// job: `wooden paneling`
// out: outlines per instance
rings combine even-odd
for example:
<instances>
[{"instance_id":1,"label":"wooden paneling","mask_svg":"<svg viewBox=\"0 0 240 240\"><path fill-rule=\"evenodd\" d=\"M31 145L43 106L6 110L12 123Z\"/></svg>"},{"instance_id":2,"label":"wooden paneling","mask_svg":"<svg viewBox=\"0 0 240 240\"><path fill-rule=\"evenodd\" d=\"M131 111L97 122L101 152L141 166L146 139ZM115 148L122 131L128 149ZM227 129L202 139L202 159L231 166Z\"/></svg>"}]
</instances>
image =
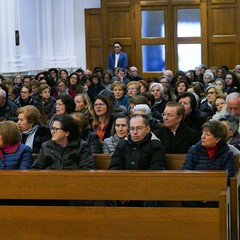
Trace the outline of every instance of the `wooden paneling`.
<instances>
[{"instance_id":1,"label":"wooden paneling","mask_svg":"<svg viewBox=\"0 0 240 240\"><path fill-rule=\"evenodd\" d=\"M208 4L208 17L207 22L209 27L208 30L209 45L208 60L209 58L208 64L217 66L222 65L227 65L232 70L240 60L239 53L239 46L240 42L239 39L240 35L239 22L239 17L237 13L239 12L240 4L235 1L223 0L215 0Z\"/></svg>"},{"instance_id":2,"label":"wooden paneling","mask_svg":"<svg viewBox=\"0 0 240 240\"><path fill-rule=\"evenodd\" d=\"M189 8L196 7L200 8L201 14L202 34L201 39L194 38L193 42L199 41L202 45L202 62L208 66L215 65L226 65L232 68L240 62L240 25L240 1L232 0L213 0L209 1L205 0L165 0L161 1L157 0L101 0L101 9L95 10L86 10L86 29L87 35L86 39L87 45L87 65L90 69L97 65L106 66L107 58L108 54L113 51L112 43L119 40L122 44L122 50L128 54L129 58L129 66L136 65L139 71L139 74L146 78L150 76L160 76L161 72L156 72L142 73L142 44L165 44L166 48L166 68L177 72L177 43L192 42L190 38L185 39L176 38L176 10L180 8ZM141 34L141 10L158 10L163 8L165 15L165 22L166 34L164 38L152 38L142 39Z\"/></svg>"},{"instance_id":3,"label":"wooden paneling","mask_svg":"<svg viewBox=\"0 0 240 240\"><path fill-rule=\"evenodd\" d=\"M86 49L87 63L87 67L91 70L96 66L100 66L105 67L104 61L102 47L103 49L103 39L102 34L103 36L101 11L98 9L88 9L90 10L86 10L85 14L86 18L86 25L85 23L86 29Z\"/></svg>"},{"instance_id":4,"label":"wooden paneling","mask_svg":"<svg viewBox=\"0 0 240 240\"><path fill-rule=\"evenodd\" d=\"M219 66L223 65L227 65L231 68L233 68L236 64L236 52L237 54L236 44L234 43L216 43L212 44L212 56L210 65Z\"/></svg>"},{"instance_id":5,"label":"wooden paneling","mask_svg":"<svg viewBox=\"0 0 240 240\"><path fill-rule=\"evenodd\" d=\"M237 13L236 12L236 8L215 8L217 9L212 9L212 14L213 18L212 25L213 32L211 33L214 35L221 35L236 34L236 27L237 29L236 22L236 17Z\"/></svg>"}]
</instances>

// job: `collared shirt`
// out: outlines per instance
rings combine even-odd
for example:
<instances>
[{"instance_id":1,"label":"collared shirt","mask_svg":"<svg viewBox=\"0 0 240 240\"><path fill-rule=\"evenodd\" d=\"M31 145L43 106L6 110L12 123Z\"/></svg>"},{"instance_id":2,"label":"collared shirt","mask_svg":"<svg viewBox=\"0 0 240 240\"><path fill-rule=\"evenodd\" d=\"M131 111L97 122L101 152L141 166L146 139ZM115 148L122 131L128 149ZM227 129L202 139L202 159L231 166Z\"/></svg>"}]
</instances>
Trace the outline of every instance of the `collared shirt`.
<instances>
[{"instance_id":1,"label":"collared shirt","mask_svg":"<svg viewBox=\"0 0 240 240\"><path fill-rule=\"evenodd\" d=\"M115 65L114 65L116 69L118 62L118 61L120 54L115 54Z\"/></svg>"}]
</instances>

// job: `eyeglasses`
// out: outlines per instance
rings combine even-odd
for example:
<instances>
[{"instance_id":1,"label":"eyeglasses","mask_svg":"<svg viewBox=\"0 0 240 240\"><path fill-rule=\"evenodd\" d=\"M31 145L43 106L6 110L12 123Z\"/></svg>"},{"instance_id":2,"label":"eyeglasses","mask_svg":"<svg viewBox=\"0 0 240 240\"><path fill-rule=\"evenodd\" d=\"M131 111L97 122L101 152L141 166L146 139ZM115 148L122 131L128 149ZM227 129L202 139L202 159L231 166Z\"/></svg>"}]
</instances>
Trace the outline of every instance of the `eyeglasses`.
<instances>
[{"instance_id":1,"label":"eyeglasses","mask_svg":"<svg viewBox=\"0 0 240 240\"><path fill-rule=\"evenodd\" d=\"M114 46L114 48L120 48L120 46Z\"/></svg>"},{"instance_id":2,"label":"eyeglasses","mask_svg":"<svg viewBox=\"0 0 240 240\"><path fill-rule=\"evenodd\" d=\"M50 130L52 132L57 132L59 130L64 130L61 128L51 127Z\"/></svg>"},{"instance_id":3,"label":"eyeglasses","mask_svg":"<svg viewBox=\"0 0 240 240\"><path fill-rule=\"evenodd\" d=\"M28 94L30 92L27 92L21 91L21 94Z\"/></svg>"},{"instance_id":4,"label":"eyeglasses","mask_svg":"<svg viewBox=\"0 0 240 240\"><path fill-rule=\"evenodd\" d=\"M147 127L145 126L146 127L142 126L138 126L136 127L130 127L130 131L132 132L136 132L134 131L139 132L140 132L145 128Z\"/></svg>"},{"instance_id":5,"label":"eyeglasses","mask_svg":"<svg viewBox=\"0 0 240 240\"><path fill-rule=\"evenodd\" d=\"M162 117L166 117L171 118L175 116L171 114L166 114L162 113Z\"/></svg>"},{"instance_id":6,"label":"eyeglasses","mask_svg":"<svg viewBox=\"0 0 240 240\"><path fill-rule=\"evenodd\" d=\"M207 92L207 96L209 94L216 94L216 92Z\"/></svg>"},{"instance_id":7,"label":"eyeglasses","mask_svg":"<svg viewBox=\"0 0 240 240\"><path fill-rule=\"evenodd\" d=\"M95 107L99 107L97 106L101 107L107 104L102 103L99 103L97 104L92 105Z\"/></svg>"}]
</instances>

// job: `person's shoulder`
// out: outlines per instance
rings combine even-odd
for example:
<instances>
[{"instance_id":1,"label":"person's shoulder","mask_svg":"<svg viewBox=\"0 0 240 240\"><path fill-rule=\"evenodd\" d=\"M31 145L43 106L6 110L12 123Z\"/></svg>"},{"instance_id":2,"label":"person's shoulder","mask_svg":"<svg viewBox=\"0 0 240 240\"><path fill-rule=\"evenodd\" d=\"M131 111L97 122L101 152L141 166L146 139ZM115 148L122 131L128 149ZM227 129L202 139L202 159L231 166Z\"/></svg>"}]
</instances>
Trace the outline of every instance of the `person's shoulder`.
<instances>
[{"instance_id":1,"label":"person's shoulder","mask_svg":"<svg viewBox=\"0 0 240 240\"><path fill-rule=\"evenodd\" d=\"M32 152L31 148L27 145L22 143L20 143L18 150L19 151L24 152L22 151Z\"/></svg>"}]
</instances>

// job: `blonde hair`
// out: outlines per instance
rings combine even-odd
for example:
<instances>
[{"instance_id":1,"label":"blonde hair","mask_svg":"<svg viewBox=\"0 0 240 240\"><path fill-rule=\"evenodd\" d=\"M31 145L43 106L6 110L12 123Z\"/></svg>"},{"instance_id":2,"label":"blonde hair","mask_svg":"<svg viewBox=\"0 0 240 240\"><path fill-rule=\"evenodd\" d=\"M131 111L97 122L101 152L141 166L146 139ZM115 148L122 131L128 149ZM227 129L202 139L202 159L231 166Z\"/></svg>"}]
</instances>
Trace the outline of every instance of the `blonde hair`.
<instances>
[{"instance_id":1,"label":"blonde hair","mask_svg":"<svg viewBox=\"0 0 240 240\"><path fill-rule=\"evenodd\" d=\"M91 101L88 95L83 93L80 93L78 94L74 97L81 96L83 99L84 103L87 107L88 110L92 118L94 115L94 113Z\"/></svg>"}]
</instances>

